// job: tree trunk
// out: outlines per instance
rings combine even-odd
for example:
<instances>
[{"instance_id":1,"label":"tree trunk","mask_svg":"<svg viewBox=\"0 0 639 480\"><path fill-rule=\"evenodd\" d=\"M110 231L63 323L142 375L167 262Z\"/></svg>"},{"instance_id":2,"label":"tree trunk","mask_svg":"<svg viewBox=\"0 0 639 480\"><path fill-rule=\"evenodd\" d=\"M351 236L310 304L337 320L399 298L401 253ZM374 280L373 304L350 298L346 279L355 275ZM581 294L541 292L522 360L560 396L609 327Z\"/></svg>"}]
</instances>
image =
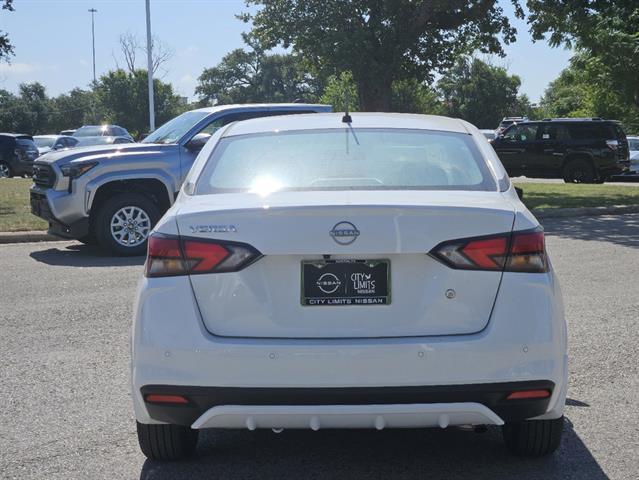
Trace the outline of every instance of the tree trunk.
<instances>
[{"instance_id":1,"label":"tree trunk","mask_svg":"<svg viewBox=\"0 0 639 480\"><path fill-rule=\"evenodd\" d=\"M357 80L360 108L362 111L377 112L387 112L391 111L391 92L392 80L386 75L380 75L373 72L367 72Z\"/></svg>"}]
</instances>

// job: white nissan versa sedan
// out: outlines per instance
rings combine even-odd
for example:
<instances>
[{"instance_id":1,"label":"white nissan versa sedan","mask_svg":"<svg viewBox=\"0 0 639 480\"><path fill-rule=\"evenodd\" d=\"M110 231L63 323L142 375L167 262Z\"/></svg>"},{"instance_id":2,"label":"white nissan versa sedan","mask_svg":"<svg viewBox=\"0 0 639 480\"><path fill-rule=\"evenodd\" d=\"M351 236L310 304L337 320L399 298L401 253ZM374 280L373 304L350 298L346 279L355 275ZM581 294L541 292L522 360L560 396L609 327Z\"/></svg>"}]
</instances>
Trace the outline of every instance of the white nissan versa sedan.
<instances>
[{"instance_id":1,"label":"white nissan versa sedan","mask_svg":"<svg viewBox=\"0 0 639 480\"><path fill-rule=\"evenodd\" d=\"M567 381L566 331L560 290L544 246L544 234L537 221L520 201L497 156L478 129L464 121L435 116L355 113L350 117L335 113L263 118L230 124L217 132L200 153L175 204L159 222L150 236L144 277L138 291L133 336L132 377L134 406L141 449L148 458L170 460L186 457L195 450L200 428L261 429L409 428L501 425L506 446L515 454L537 456L553 452L560 442Z\"/></svg>"}]
</instances>

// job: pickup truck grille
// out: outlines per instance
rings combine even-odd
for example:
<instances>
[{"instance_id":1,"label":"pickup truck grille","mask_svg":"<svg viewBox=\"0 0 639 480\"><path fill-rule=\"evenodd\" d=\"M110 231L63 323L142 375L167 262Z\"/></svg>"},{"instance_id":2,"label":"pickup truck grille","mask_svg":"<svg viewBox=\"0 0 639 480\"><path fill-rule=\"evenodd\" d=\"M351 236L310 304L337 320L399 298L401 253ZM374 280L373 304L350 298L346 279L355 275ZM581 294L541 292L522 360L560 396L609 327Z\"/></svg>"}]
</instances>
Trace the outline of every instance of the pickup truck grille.
<instances>
[{"instance_id":1,"label":"pickup truck grille","mask_svg":"<svg viewBox=\"0 0 639 480\"><path fill-rule=\"evenodd\" d=\"M40 187L49 188L53 187L55 183L56 177L55 173L51 167L47 164L41 164L35 163L33 167L33 182Z\"/></svg>"}]
</instances>

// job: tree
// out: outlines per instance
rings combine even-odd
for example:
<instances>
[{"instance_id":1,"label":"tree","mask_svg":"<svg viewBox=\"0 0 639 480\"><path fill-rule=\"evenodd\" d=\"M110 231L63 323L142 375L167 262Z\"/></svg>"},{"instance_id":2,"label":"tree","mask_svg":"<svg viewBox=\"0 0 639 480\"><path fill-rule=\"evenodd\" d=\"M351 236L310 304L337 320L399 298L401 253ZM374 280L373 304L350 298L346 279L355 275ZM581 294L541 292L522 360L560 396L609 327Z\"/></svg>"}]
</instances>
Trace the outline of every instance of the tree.
<instances>
[{"instance_id":1,"label":"tree","mask_svg":"<svg viewBox=\"0 0 639 480\"><path fill-rule=\"evenodd\" d=\"M147 49L139 39L137 35L130 32L127 32L119 36L119 41L121 53L128 72L133 73L139 69L136 61L140 53L144 54L144 65L147 66ZM151 40L152 60L152 69L154 76L173 56L173 51L157 37L153 36ZM116 69L120 69L118 60L114 54L114 58L116 65Z\"/></svg>"},{"instance_id":2,"label":"tree","mask_svg":"<svg viewBox=\"0 0 639 480\"><path fill-rule=\"evenodd\" d=\"M504 54L498 37L507 43L515 40L515 30L495 0L397 0L392 2L381 0L247 0L247 4L261 6L257 13L239 15L242 20L253 23L251 34L265 50L280 45L292 48L294 53L308 60L321 75L350 71L358 88L359 104L362 109L387 111L391 108L392 82L409 78L418 78L430 83L436 71L450 66L459 55L477 49L483 52ZM514 0L518 17L523 15L518 3Z\"/></svg>"},{"instance_id":3,"label":"tree","mask_svg":"<svg viewBox=\"0 0 639 480\"><path fill-rule=\"evenodd\" d=\"M480 128L493 128L498 125L503 116L512 115L524 115L529 107L525 108L522 103L528 99L516 96L522 81L515 75L509 75L505 68L494 66L477 59L461 58L440 80L437 85L443 97L446 114L464 119L474 124Z\"/></svg>"},{"instance_id":4,"label":"tree","mask_svg":"<svg viewBox=\"0 0 639 480\"><path fill-rule=\"evenodd\" d=\"M8 57L14 54L14 48L9 39L8 34L0 30L0 61L4 60L7 61ZM0 5L2 6L2 10L14 11L12 4L14 0L1 0Z\"/></svg>"},{"instance_id":5,"label":"tree","mask_svg":"<svg viewBox=\"0 0 639 480\"><path fill-rule=\"evenodd\" d=\"M334 111L358 111L359 107L357 93L357 89L352 76L351 72L343 72L339 75L330 76L327 80L326 86L320 100L321 103L332 105Z\"/></svg>"},{"instance_id":6,"label":"tree","mask_svg":"<svg viewBox=\"0 0 639 480\"><path fill-rule=\"evenodd\" d=\"M213 105L220 104L258 102L290 102L300 99L307 101L315 101L318 97L317 87L311 77L306 73L298 57L290 54L266 54L259 50L248 51L241 49L236 49L227 54L217 66L204 70L200 76L196 92L204 103Z\"/></svg>"},{"instance_id":7,"label":"tree","mask_svg":"<svg viewBox=\"0 0 639 480\"><path fill-rule=\"evenodd\" d=\"M639 109L639 41L639 3L635 0L590 1L578 0L528 0L528 7L530 11L529 20L534 39L543 39L549 34L549 41L552 46L575 46L582 56L589 59L590 69L596 65L600 68L599 75L604 83L616 91L622 101Z\"/></svg>"},{"instance_id":8,"label":"tree","mask_svg":"<svg viewBox=\"0 0 639 480\"><path fill-rule=\"evenodd\" d=\"M120 125L128 129L134 136L143 134L149 131L147 70L137 70L132 73L121 70L108 72L100 77L95 88L98 102L98 110L104 117L95 120L106 121ZM167 121L181 112L180 98L173 91L172 86L154 78L155 108L156 121L161 124Z\"/></svg>"}]
</instances>

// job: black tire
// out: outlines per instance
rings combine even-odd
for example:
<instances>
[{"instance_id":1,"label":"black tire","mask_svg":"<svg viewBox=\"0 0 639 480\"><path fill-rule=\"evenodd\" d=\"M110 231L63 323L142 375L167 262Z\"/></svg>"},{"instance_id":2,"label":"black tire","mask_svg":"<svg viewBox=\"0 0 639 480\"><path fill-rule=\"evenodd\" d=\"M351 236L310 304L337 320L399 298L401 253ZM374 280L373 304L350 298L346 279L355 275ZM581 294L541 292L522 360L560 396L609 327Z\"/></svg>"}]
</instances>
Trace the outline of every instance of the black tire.
<instances>
[{"instance_id":1,"label":"black tire","mask_svg":"<svg viewBox=\"0 0 639 480\"><path fill-rule=\"evenodd\" d=\"M144 424L137 422L137 432L139 445L144 455L150 460L167 461L174 461L186 459L193 455L196 449L199 431L184 426L165 424Z\"/></svg>"},{"instance_id":2,"label":"black tire","mask_svg":"<svg viewBox=\"0 0 639 480\"><path fill-rule=\"evenodd\" d=\"M9 164L3 161L1 162L0 163L0 178L10 178L13 176L13 172Z\"/></svg>"},{"instance_id":3,"label":"black tire","mask_svg":"<svg viewBox=\"0 0 639 480\"><path fill-rule=\"evenodd\" d=\"M506 446L510 452L518 456L537 457L543 456L554 452L558 447L560 443L563 430L564 420L563 416L559 418L551 420L530 420L519 422L506 423L502 428L503 437Z\"/></svg>"},{"instance_id":4,"label":"black tire","mask_svg":"<svg viewBox=\"0 0 639 480\"><path fill-rule=\"evenodd\" d=\"M576 159L574 160L570 160L564 167L563 174L565 183L586 183L591 184L597 181L598 177L592 164L587 159Z\"/></svg>"},{"instance_id":5,"label":"black tire","mask_svg":"<svg viewBox=\"0 0 639 480\"><path fill-rule=\"evenodd\" d=\"M99 208L95 218L92 223L94 226L95 235L100 246L118 255L125 256L133 256L145 254L147 246L147 238L150 231L160 218L161 214L157 206L151 199L144 195L136 193L122 193L114 196L105 201ZM125 245L117 240L112 232L111 226L111 222L116 213L127 208L135 208L144 212L148 219L148 225L145 224L144 228L145 234L142 242L129 246Z\"/></svg>"}]
</instances>

